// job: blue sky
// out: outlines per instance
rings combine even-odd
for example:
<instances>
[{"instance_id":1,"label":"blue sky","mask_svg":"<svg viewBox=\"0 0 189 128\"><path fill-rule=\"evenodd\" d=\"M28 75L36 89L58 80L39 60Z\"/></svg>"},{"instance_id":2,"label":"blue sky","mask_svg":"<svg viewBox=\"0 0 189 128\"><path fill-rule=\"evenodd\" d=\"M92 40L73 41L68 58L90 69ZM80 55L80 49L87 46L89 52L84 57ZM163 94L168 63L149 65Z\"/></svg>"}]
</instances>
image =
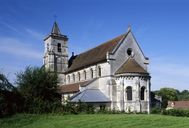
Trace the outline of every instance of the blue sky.
<instances>
[{"instance_id":1,"label":"blue sky","mask_svg":"<svg viewBox=\"0 0 189 128\"><path fill-rule=\"evenodd\" d=\"M164 87L173 87L181 90L188 89L189 83L189 14L189 2L186 0L110 0L32 0L0 0L0 70L7 75L11 82L15 82L15 73L25 69L26 66L42 66L43 48L43 39L51 30L54 20L54 15L57 15L57 21L62 33L69 37L69 53L73 51L77 54L88 49L126 32L129 25L131 25L133 33L146 56L150 58L150 68L149 68L152 78L152 91Z\"/></svg>"}]
</instances>

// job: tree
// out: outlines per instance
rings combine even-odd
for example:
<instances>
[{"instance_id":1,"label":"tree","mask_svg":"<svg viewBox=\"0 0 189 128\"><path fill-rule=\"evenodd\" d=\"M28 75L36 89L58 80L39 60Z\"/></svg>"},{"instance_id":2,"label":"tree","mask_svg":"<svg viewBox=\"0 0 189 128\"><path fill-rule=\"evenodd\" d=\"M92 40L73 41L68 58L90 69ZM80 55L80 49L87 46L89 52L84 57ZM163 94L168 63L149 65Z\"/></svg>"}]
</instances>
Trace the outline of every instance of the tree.
<instances>
[{"instance_id":1,"label":"tree","mask_svg":"<svg viewBox=\"0 0 189 128\"><path fill-rule=\"evenodd\" d=\"M15 89L15 87L11 84L3 73L0 73L0 90L4 90L11 91Z\"/></svg>"},{"instance_id":2,"label":"tree","mask_svg":"<svg viewBox=\"0 0 189 128\"><path fill-rule=\"evenodd\" d=\"M60 105L60 96L57 92L57 88L58 78L56 73L51 73L43 67L42 68L34 67L27 67L24 72L17 73L17 78L16 82L18 86L18 89L22 96L24 97L25 101L25 111L28 112L33 113L37 113L52 112L56 104Z\"/></svg>"},{"instance_id":3,"label":"tree","mask_svg":"<svg viewBox=\"0 0 189 128\"><path fill-rule=\"evenodd\" d=\"M23 100L21 96L18 92L16 88L10 83L4 74L0 73L0 117L4 117L5 116L14 114L16 112L20 112L22 109Z\"/></svg>"},{"instance_id":4,"label":"tree","mask_svg":"<svg viewBox=\"0 0 189 128\"><path fill-rule=\"evenodd\" d=\"M165 108L167 107L167 103L169 100L172 101L178 100L177 94L177 90L176 90L172 88L161 88L159 92L158 90L157 94L160 96L162 96L162 107Z\"/></svg>"},{"instance_id":5,"label":"tree","mask_svg":"<svg viewBox=\"0 0 189 128\"><path fill-rule=\"evenodd\" d=\"M184 90L180 92L178 90L177 96L178 94L178 100L189 100L189 91L188 90Z\"/></svg>"}]
</instances>

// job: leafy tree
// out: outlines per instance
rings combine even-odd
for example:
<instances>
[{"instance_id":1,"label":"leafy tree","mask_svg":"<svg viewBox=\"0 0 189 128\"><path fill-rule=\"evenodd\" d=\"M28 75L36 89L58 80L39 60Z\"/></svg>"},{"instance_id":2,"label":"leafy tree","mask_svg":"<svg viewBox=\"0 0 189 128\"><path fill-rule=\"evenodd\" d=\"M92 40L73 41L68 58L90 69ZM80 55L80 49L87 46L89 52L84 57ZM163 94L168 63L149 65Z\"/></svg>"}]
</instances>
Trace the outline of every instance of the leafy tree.
<instances>
[{"instance_id":1,"label":"leafy tree","mask_svg":"<svg viewBox=\"0 0 189 128\"><path fill-rule=\"evenodd\" d=\"M11 84L3 73L0 73L0 90L4 90L11 91L15 89L15 87Z\"/></svg>"},{"instance_id":2,"label":"leafy tree","mask_svg":"<svg viewBox=\"0 0 189 128\"><path fill-rule=\"evenodd\" d=\"M58 78L56 73L51 73L44 68L45 67L40 68L36 67L27 67L24 72L17 73L17 77L16 84L17 82L19 92L20 92L25 99L25 111L28 112L33 113L37 113L52 112L56 106L54 105L61 105L60 99L60 95L57 92L57 88Z\"/></svg>"},{"instance_id":3,"label":"leafy tree","mask_svg":"<svg viewBox=\"0 0 189 128\"><path fill-rule=\"evenodd\" d=\"M178 100L189 100L189 91L188 90L184 90L180 92L180 91L177 92L178 98Z\"/></svg>"},{"instance_id":4,"label":"leafy tree","mask_svg":"<svg viewBox=\"0 0 189 128\"><path fill-rule=\"evenodd\" d=\"M16 88L10 83L4 74L0 73L0 117L4 117L5 116L14 114L16 112L20 112L22 110L23 100L21 96L18 92Z\"/></svg>"},{"instance_id":5,"label":"leafy tree","mask_svg":"<svg viewBox=\"0 0 189 128\"><path fill-rule=\"evenodd\" d=\"M161 88L160 90L156 92L159 96L162 96L162 107L165 108L167 107L167 103L169 100L172 101L178 100L177 94L177 90L176 90L172 88Z\"/></svg>"}]
</instances>

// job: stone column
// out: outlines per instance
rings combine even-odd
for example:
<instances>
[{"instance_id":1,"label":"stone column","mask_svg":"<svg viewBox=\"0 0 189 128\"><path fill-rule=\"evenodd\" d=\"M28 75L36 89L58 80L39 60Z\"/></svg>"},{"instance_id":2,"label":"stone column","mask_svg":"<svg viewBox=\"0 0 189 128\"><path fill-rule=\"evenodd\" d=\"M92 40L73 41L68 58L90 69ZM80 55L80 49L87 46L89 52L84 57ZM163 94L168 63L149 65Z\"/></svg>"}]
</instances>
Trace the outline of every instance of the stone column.
<instances>
[{"instance_id":1,"label":"stone column","mask_svg":"<svg viewBox=\"0 0 189 128\"><path fill-rule=\"evenodd\" d=\"M140 112L141 112L141 108L140 97L140 79L137 75L135 78L136 81L135 82L136 89L135 92L135 111Z\"/></svg>"},{"instance_id":2,"label":"stone column","mask_svg":"<svg viewBox=\"0 0 189 128\"><path fill-rule=\"evenodd\" d=\"M151 87L150 83L150 79L148 77L147 82L147 90L146 97L147 103L147 107L148 111L147 109L148 114L150 114L150 102L151 104L150 97L150 89L151 91L150 85Z\"/></svg>"},{"instance_id":3,"label":"stone column","mask_svg":"<svg viewBox=\"0 0 189 128\"><path fill-rule=\"evenodd\" d=\"M111 109L112 111L114 106L113 105L114 100L113 102L112 91L112 86L113 86L110 81L108 87L109 85L109 97L111 101ZM110 80L111 82L111 79Z\"/></svg>"},{"instance_id":4,"label":"stone column","mask_svg":"<svg viewBox=\"0 0 189 128\"><path fill-rule=\"evenodd\" d=\"M122 109L120 110L124 111L124 77L122 77L121 80L121 105Z\"/></svg>"},{"instance_id":5,"label":"stone column","mask_svg":"<svg viewBox=\"0 0 189 128\"><path fill-rule=\"evenodd\" d=\"M124 78L123 81L123 102L124 106L123 104L123 110L126 111L126 87L125 89L126 85L126 78Z\"/></svg>"}]
</instances>

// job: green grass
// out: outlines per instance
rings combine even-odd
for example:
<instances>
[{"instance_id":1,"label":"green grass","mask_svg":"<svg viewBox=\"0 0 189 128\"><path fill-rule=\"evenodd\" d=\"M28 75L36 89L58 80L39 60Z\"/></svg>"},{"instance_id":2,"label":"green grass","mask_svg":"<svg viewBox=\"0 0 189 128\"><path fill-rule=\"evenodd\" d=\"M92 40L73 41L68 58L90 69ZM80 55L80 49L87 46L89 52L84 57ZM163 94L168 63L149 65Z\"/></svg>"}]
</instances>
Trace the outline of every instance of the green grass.
<instances>
[{"instance_id":1,"label":"green grass","mask_svg":"<svg viewBox=\"0 0 189 128\"><path fill-rule=\"evenodd\" d=\"M1 119L0 120L0 127L3 128L161 128L188 128L189 126L189 118L180 117L176 117L159 115L149 115L141 114L143 115L137 114L139 115L131 114L132 115L126 114L107 114L75 115L38 115L20 114L9 118Z\"/></svg>"}]
</instances>

